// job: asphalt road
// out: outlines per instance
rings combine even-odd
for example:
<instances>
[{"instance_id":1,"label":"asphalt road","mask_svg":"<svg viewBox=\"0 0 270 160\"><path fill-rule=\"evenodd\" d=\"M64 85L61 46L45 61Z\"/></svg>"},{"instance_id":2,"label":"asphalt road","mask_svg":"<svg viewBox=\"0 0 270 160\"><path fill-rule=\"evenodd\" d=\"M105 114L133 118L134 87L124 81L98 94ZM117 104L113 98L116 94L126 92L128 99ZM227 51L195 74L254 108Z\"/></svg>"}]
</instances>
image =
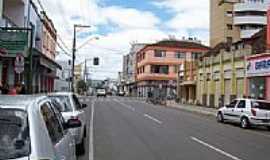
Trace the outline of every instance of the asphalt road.
<instances>
[{"instance_id":1,"label":"asphalt road","mask_svg":"<svg viewBox=\"0 0 270 160\"><path fill-rule=\"evenodd\" d=\"M79 160L171 160L199 160L203 159L208 160L270 160L270 131L259 129L244 130L235 125L229 124L220 124L215 121L215 118L164 107L151 105L134 99L114 97L108 98L84 98L90 107L87 108L87 115L89 115L88 132L86 147L87 151L85 155L80 157ZM92 110L94 115L92 123L90 122ZM89 140L92 135L91 131L92 129L93 135L91 142Z\"/></svg>"}]
</instances>

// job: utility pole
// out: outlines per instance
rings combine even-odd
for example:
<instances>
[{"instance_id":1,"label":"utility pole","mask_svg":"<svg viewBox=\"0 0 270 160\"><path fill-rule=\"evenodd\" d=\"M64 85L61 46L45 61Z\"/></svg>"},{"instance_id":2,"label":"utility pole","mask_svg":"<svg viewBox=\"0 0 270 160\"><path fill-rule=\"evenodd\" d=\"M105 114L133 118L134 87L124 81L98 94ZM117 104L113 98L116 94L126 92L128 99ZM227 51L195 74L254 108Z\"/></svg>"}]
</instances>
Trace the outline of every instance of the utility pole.
<instances>
[{"instance_id":1,"label":"utility pole","mask_svg":"<svg viewBox=\"0 0 270 160\"><path fill-rule=\"evenodd\" d=\"M76 46L76 29L79 28L90 28L90 26L83 25L79 25L75 24L73 30L74 28L73 33L74 31L73 36L73 41L72 56L72 78L71 85L72 85L71 88L73 93L75 91L74 86L74 78L75 77L74 73L75 75L74 70L75 66L76 54L76 49L77 51Z\"/></svg>"},{"instance_id":2,"label":"utility pole","mask_svg":"<svg viewBox=\"0 0 270 160\"><path fill-rule=\"evenodd\" d=\"M72 56L72 75L71 73L72 77L71 84L71 88L72 92L76 91L74 89L74 71L75 63L76 55L75 57L76 49L76 25L74 25L73 40Z\"/></svg>"},{"instance_id":3,"label":"utility pole","mask_svg":"<svg viewBox=\"0 0 270 160\"><path fill-rule=\"evenodd\" d=\"M85 83L87 83L87 59L85 59L85 64L84 75Z\"/></svg>"},{"instance_id":4,"label":"utility pole","mask_svg":"<svg viewBox=\"0 0 270 160\"><path fill-rule=\"evenodd\" d=\"M176 68L177 72L177 103L180 102L180 76L179 78L180 70L180 65L177 65L177 70Z\"/></svg>"}]
</instances>

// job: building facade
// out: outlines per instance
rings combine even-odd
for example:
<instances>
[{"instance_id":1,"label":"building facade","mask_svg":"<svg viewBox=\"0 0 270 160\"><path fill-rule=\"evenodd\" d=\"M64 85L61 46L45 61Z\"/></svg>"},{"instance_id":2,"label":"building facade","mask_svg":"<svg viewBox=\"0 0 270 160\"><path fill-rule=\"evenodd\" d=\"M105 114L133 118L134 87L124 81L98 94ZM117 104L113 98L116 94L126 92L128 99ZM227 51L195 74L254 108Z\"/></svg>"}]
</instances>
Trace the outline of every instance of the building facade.
<instances>
[{"instance_id":1,"label":"building facade","mask_svg":"<svg viewBox=\"0 0 270 160\"><path fill-rule=\"evenodd\" d=\"M47 26L46 22L51 20L47 17L45 17L39 11L35 5L31 0L19 0L13 1L7 0L3 0L2 7L3 8L1 17L0 22L0 40L1 38L0 45L0 79L3 84L7 85L11 88L17 83L25 84L28 93L50 92L53 91L53 87L56 72L56 68L60 68L60 66L56 63L54 58L50 58L45 54L49 55L43 49L43 41L45 36L42 31L45 26L48 30L54 28L51 21L51 26ZM24 65L22 73L15 72L15 58L18 54L23 55L24 59ZM55 55L55 47L50 50L50 55ZM56 37L53 42L56 44Z\"/></svg>"},{"instance_id":2,"label":"building facade","mask_svg":"<svg viewBox=\"0 0 270 160\"><path fill-rule=\"evenodd\" d=\"M129 54L125 55L123 58L123 77L125 82L124 86L125 86L124 88L126 95L131 96L136 96L137 94L137 90L135 80L136 62L136 53L140 50L146 45L144 44L135 43L131 45L131 48Z\"/></svg>"},{"instance_id":3,"label":"building facade","mask_svg":"<svg viewBox=\"0 0 270 160\"><path fill-rule=\"evenodd\" d=\"M185 41L171 40L165 40L154 44L147 45L137 53L136 68L136 78L137 92L139 96L147 97L149 92L153 93L155 97L156 96L160 96L164 97L170 96L175 97L177 93L176 94L177 77L177 73L179 65L183 64L187 58L194 54L200 54L203 52L208 50L208 47L204 46L198 42Z\"/></svg>"},{"instance_id":4,"label":"building facade","mask_svg":"<svg viewBox=\"0 0 270 160\"><path fill-rule=\"evenodd\" d=\"M62 69L57 69L56 75L57 79L54 82L54 91L62 91L64 92L71 91L71 79L72 75L71 72L72 70L71 63L70 63L67 61L58 61L56 62L60 65Z\"/></svg>"},{"instance_id":5,"label":"building facade","mask_svg":"<svg viewBox=\"0 0 270 160\"><path fill-rule=\"evenodd\" d=\"M240 41L238 40L249 38L257 32L261 30L267 23L266 16L269 0L211 0L210 3L210 46L213 47L221 42L230 43Z\"/></svg>"},{"instance_id":6,"label":"building facade","mask_svg":"<svg viewBox=\"0 0 270 160\"><path fill-rule=\"evenodd\" d=\"M247 75L247 69L249 65L248 57L261 53L265 53L266 49L266 30L265 28L260 31L251 37L232 44L226 43L220 43L199 59L198 66L197 97L197 103L204 106L215 107L219 107L229 103L235 98L248 97L250 96L249 91Z\"/></svg>"}]
</instances>

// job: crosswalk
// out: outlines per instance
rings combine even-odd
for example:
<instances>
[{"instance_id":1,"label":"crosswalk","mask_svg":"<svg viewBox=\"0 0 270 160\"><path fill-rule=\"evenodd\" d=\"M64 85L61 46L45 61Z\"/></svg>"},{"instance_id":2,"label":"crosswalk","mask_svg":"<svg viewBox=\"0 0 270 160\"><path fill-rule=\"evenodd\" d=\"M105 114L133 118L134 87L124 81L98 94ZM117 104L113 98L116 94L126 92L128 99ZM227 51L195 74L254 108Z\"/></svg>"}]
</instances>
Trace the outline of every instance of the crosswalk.
<instances>
[{"instance_id":1,"label":"crosswalk","mask_svg":"<svg viewBox=\"0 0 270 160\"><path fill-rule=\"evenodd\" d=\"M105 97L107 98L102 97L96 98L98 97L80 97L81 104L82 103L90 103L91 101L95 99L98 102L109 102L113 101L122 102L140 102L144 103L145 101L144 99L135 97Z\"/></svg>"}]
</instances>

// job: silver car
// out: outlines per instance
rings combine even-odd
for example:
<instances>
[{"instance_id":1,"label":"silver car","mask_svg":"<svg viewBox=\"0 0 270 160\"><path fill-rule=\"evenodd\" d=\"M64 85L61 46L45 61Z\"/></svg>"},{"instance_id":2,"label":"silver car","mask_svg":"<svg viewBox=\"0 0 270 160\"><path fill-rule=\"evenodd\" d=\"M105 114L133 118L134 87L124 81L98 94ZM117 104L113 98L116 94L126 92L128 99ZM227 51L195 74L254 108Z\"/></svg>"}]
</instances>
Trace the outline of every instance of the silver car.
<instances>
[{"instance_id":1,"label":"silver car","mask_svg":"<svg viewBox=\"0 0 270 160\"><path fill-rule=\"evenodd\" d=\"M223 107L218 110L217 117L218 122L222 122L227 121L238 123L240 124L242 128L248 128L251 126L264 126L268 128L270 131L270 102L268 101L259 100L251 99L237 99L233 101L230 104Z\"/></svg>"},{"instance_id":2,"label":"silver car","mask_svg":"<svg viewBox=\"0 0 270 160\"><path fill-rule=\"evenodd\" d=\"M59 108L65 120L66 121L70 119L76 120L81 122L82 126L79 128L71 129L71 133L72 133L75 139L75 141L77 145L76 147L78 155L79 154L84 154L85 150L85 144L84 146L85 141L86 133L87 135L86 126L86 117L85 113L83 109L87 107L87 105L85 104L81 104L75 94L70 92L61 92L57 93L53 93L49 95L50 98L59 100L63 105L64 106Z\"/></svg>"},{"instance_id":3,"label":"silver car","mask_svg":"<svg viewBox=\"0 0 270 160\"><path fill-rule=\"evenodd\" d=\"M35 159L48 159L71 160L76 160L74 138L67 129L80 126L81 124L71 120L66 123L63 122L63 118L55 108L50 99L45 96L0 96L0 144L0 159L18 159L22 160Z\"/></svg>"}]
</instances>

